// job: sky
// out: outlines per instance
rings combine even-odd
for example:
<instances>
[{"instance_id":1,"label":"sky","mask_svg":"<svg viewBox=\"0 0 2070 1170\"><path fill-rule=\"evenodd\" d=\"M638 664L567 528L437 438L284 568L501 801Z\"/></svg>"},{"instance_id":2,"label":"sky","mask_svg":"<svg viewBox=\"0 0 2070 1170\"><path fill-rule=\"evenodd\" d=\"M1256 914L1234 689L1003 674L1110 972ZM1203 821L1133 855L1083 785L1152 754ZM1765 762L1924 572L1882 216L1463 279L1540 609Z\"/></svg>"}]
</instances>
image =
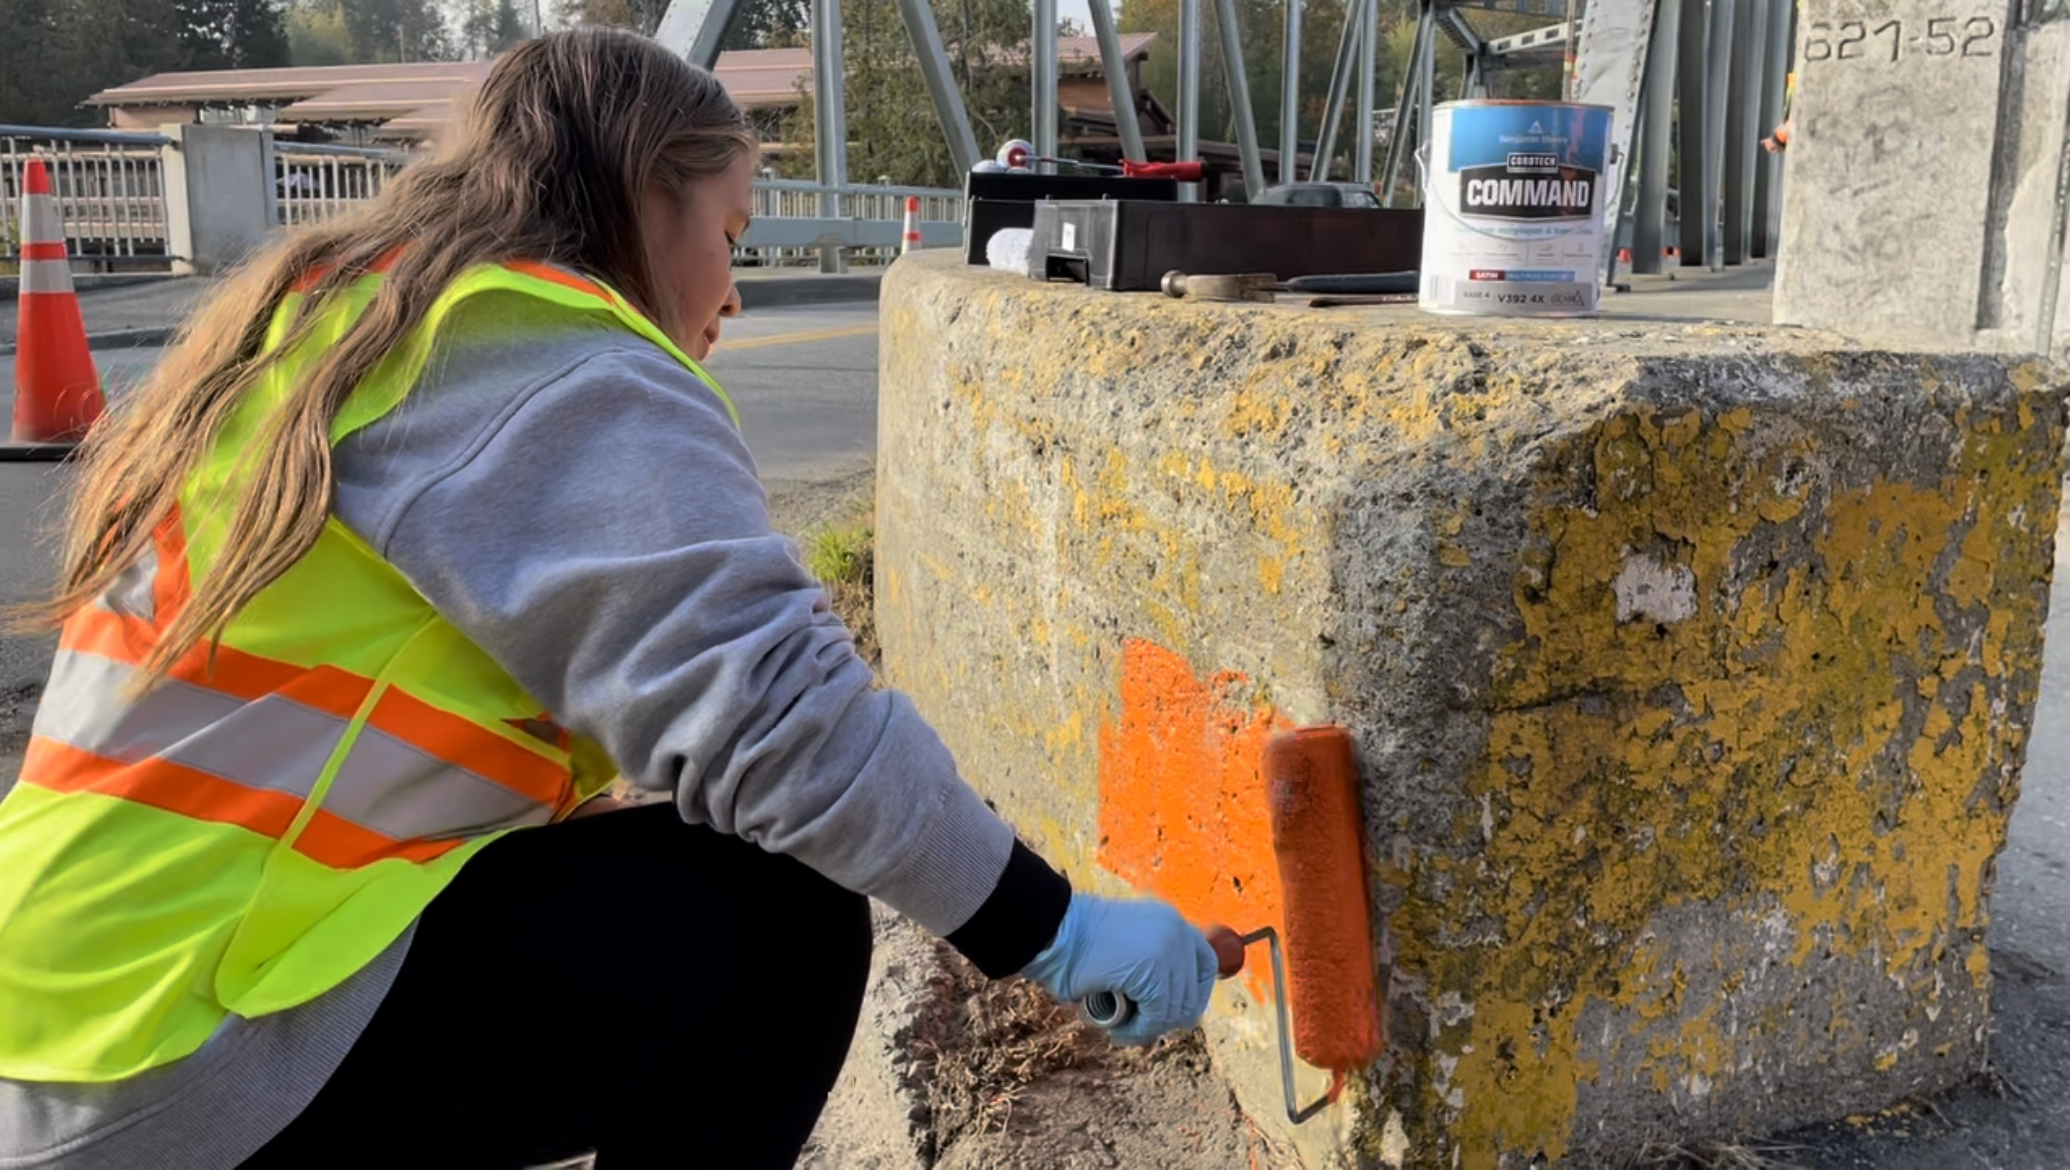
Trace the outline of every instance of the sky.
<instances>
[{"instance_id":1,"label":"sky","mask_svg":"<svg viewBox=\"0 0 2070 1170\"><path fill-rule=\"evenodd\" d=\"M1092 29L1089 5L1088 0L1058 0L1058 12L1060 20L1070 21L1090 34ZM1118 17L1119 5L1115 4L1114 9Z\"/></svg>"}]
</instances>

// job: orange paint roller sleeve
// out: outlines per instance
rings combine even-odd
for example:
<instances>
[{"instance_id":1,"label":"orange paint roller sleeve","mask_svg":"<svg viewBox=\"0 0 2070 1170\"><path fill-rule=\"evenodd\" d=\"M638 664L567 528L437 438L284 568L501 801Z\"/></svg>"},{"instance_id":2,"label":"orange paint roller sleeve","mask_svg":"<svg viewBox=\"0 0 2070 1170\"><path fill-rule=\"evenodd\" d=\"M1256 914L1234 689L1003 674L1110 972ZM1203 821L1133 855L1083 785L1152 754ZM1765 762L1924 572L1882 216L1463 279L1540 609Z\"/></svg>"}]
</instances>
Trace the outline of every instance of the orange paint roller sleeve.
<instances>
[{"instance_id":1,"label":"orange paint roller sleeve","mask_svg":"<svg viewBox=\"0 0 2070 1170\"><path fill-rule=\"evenodd\" d=\"M1371 917L1364 871L1358 772L1350 737L1345 728L1325 726L1274 735L1264 755L1274 851L1283 889L1285 955L1295 1054L1312 1066L1341 1073L1369 1065L1383 1051L1384 1037L1378 1001Z\"/></svg>"}]
</instances>

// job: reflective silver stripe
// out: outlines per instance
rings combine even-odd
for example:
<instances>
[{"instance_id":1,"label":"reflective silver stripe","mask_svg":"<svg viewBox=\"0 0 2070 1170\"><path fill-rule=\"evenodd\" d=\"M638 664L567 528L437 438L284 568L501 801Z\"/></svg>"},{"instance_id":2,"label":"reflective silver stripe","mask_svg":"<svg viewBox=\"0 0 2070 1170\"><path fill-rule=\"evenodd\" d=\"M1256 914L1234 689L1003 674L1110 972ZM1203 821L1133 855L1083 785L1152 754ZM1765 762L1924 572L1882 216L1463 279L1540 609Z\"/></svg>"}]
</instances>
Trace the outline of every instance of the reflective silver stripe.
<instances>
[{"instance_id":1,"label":"reflective silver stripe","mask_svg":"<svg viewBox=\"0 0 2070 1170\"><path fill-rule=\"evenodd\" d=\"M157 757L237 784L307 799L349 721L274 694L249 702L183 682L164 682L134 701L125 701L123 688L135 677L134 667L93 654L63 650L57 655L32 734L128 764ZM504 828L547 823L555 810L473 772L453 766L374 726L363 726L342 764L322 806L326 812L394 840L449 839Z\"/></svg>"},{"instance_id":2,"label":"reflective silver stripe","mask_svg":"<svg viewBox=\"0 0 2070 1170\"><path fill-rule=\"evenodd\" d=\"M95 602L99 608L147 622L155 622L155 583L159 562L155 548L147 548L144 555L118 575Z\"/></svg>"},{"instance_id":3,"label":"reflective silver stripe","mask_svg":"<svg viewBox=\"0 0 2070 1170\"><path fill-rule=\"evenodd\" d=\"M440 839L470 836L497 828L546 823L554 810L492 781L454 767L370 725L361 730L322 806L329 812L390 837Z\"/></svg>"},{"instance_id":4,"label":"reflective silver stripe","mask_svg":"<svg viewBox=\"0 0 2070 1170\"><path fill-rule=\"evenodd\" d=\"M21 228L22 233L20 238L23 243L63 243L67 238L54 195L27 195L23 200L26 216Z\"/></svg>"},{"instance_id":5,"label":"reflective silver stripe","mask_svg":"<svg viewBox=\"0 0 2070 1170\"><path fill-rule=\"evenodd\" d=\"M20 266L19 292L25 294L45 294L70 293L75 291L67 260L24 260Z\"/></svg>"},{"instance_id":6,"label":"reflective silver stripe","mask_svg":"<svg viewBox=\"0 0 2070 1170\"><path fill-rule=\"evenodd\" d=\"M123 689L135 676L135 668L98 655L60 650L55 658L31 734L129 764L162 753L197 728L210 727L234 716L245 704L236 698L181 682L167 681L135 702L125 702Z\"/></svg>"}]
</instances>

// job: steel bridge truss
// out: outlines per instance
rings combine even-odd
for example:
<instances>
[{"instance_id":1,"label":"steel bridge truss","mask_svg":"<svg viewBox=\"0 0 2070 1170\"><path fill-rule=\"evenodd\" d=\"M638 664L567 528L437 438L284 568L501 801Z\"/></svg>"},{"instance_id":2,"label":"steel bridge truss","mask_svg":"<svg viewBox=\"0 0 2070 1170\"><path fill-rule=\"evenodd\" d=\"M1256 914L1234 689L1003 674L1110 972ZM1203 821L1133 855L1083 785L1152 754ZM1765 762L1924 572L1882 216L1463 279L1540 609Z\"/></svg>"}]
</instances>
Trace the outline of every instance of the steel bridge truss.
<instances>
[{"instance_id":1,"label":"steel bridge truss","mask_svg":"<svg viewBox=\"0 0 2070 1170\"><path fill-rule=\"evenodd\" d=\"M1464 61L1458 98L1488 97L1499 72L1526 67L1565 66L1563 91L1570 100L1608 106L1615 112L1611 167L1603 189L1621 194L1606 211L1605 279L1615 279L1616 239L1628 219L1632 269L1659 273L1671 248L1681 263L1716 267L1774 255L1780 227L1781 156L1765 152L1760 141L1781 121L1793 39L1793 0L1563 0L1421 0L1409 69L1395 98L1376 187L1388 205L1422 198L1410 165L1427 157L1441 37ZM1379 0L1349 0L1320 125L1315 127L1308 181L1328 181L1347 107L1353 120L1352 181L1374 182ZM811 0L816 158L824 218L839 218L838 191L847 185L840 0ZM955 166L966 173L982 158L928 0L897 0ZM1031 0L1032 145L1040 158L1058 155L1057 0ZM1228 81L1244 185L1253 199L1266 187L1234 0L1212 0ZM737 0L673 0L655 36L706 69L714 67ZM1090 11L1124 156L1149 162L1112 9L1102 0L1093 0ZM1201 0L1179 0L1177 159L1195 158L1200 144ZM1283 0L1285 45L1277 183L1300 181L1299 89L1302 0ZM1547 16L1558 20L1534 31L1487 39L1468 20L1473 11ZM1679 186L1671 208L1668 178L1671 150L1679 159ZM839 252L829 248L825 264L838 268Z\"/></svg>"}]
</instances>

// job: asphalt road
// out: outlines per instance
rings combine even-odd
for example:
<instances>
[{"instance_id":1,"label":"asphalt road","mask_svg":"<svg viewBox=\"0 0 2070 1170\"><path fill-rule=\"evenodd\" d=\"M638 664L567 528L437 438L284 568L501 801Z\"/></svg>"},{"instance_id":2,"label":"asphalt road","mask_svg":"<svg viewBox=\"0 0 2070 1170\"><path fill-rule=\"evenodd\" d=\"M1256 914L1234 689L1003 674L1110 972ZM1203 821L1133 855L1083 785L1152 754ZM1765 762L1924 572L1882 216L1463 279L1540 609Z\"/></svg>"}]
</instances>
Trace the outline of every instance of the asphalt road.
<instances>
[{"instance_id":1,"label":"asphalt road","mask_svg":"<svg viewBox=\"0 0 2070 1170\"><path fill-rule=\"evenodd\" d=\"M727 389L741 416L743 432L765 482L780 499L809 496L815 488L851 484L866 473L875 451L876 307L872 304L761 309L728 324L721 345L705 365ZM25 600L47 587L52 567L48 535L58 520L56 504L70 471L47 464L0 463L0 602ZM50 640L0 636L0 791L11 783L33 708L33 697L48 667ZM148 371L163 351L148 348L96 352L96 363L110 395L121 395ZM0 360L0 419L11 418L14 392L12 360ZM789 516L812 515L793 506Z\"/></svg>"}]
</instances>

